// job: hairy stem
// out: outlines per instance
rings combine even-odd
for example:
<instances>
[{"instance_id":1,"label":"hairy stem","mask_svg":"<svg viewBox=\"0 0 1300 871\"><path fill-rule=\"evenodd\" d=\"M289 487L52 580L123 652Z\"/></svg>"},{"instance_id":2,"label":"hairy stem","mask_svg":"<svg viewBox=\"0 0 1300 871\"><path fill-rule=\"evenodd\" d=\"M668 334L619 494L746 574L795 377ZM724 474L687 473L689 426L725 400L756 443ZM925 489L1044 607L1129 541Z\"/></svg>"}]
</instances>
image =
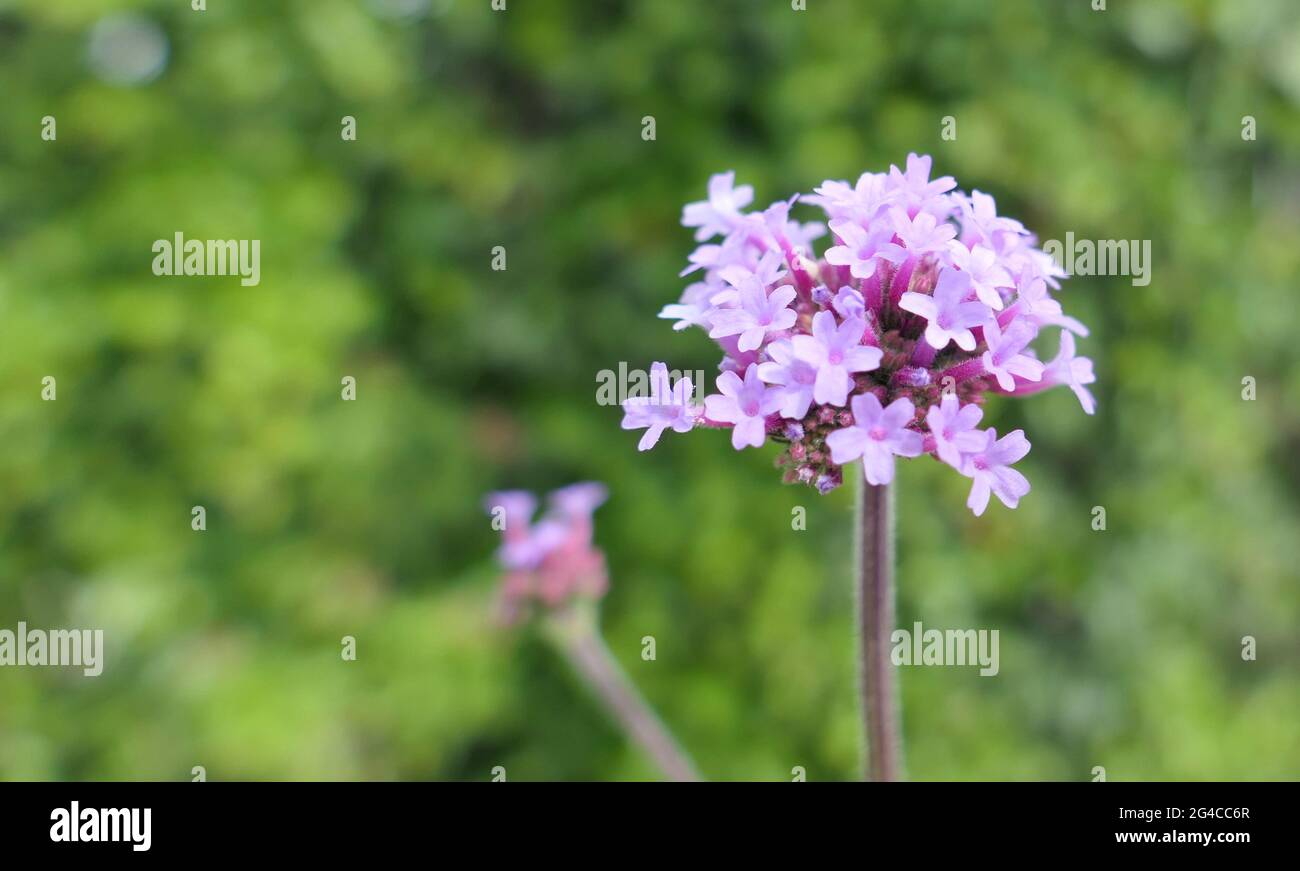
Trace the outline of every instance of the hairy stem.
<instances>
[{"instance_id":1,"label":"hairy stem","mask_svg":"<svg viewBox=\"0 0 1300 871\"><path fill-rule=\"evenodd\" d=\"M901 747L896 671L890 659L890 639L895 623L893 570L894 556L893 497L890 485L872 486L860 477L856 530L857 578L857 602L860 654L860 684L865 723L867 780L897 782L902 776Z\"/></svg>"},{"instance_id":2,"label":"hairy stem","mask_svg":"<svg viewBox=\"0 0 1300 871\"><path fill-rule=\"evenodd\" d=\"M682 782L695 782L701 779L692 762L627 676L601 637L593 613L573 612L549 618L550 628L549 636L623 729L654 762L667 779Z\"/></svg>"},{"instance_id":3,"label":"hairy stem","mask_svg":"<svg viewBox=\"0 0 1300 871\"><path fill-rule=\"evenodd\" d=\"M981 357L975 357L952 366L942 371L934 378L934 382L942 384L945 378L951 378L958 383L986 374Z\"/></svg>"}]
</instances>

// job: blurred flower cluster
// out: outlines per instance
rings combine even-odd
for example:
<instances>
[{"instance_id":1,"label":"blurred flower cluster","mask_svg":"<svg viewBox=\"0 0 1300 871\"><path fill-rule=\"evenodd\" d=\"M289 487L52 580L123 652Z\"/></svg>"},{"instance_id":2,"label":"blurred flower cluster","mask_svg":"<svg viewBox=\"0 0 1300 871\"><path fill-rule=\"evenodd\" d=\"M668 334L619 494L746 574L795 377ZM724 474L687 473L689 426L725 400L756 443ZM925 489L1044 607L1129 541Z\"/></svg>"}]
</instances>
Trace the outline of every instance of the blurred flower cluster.
<instances>
[{"instance_id":1,"label":"blurred flower cluster","mask_svg":"<svg viewBox=\"0 0 1300 871\"><path fill-rule=\"evenodd\" d=\"M547 511L538 521L532 522L538 501L531 492L516 490L491 493L484 499L484 507L493 519L493 526L502 533L502 543L497 555L506 573L502 585L500 606L502 619L509 623L517 622L535 609L552 610L564 607L579 599L595 600L604 595L608 585L604 555L593 543L593 513L607 498L606 488L600 483L584 482L558 489L549 494Z\"/></svg>"},{"instance_id":2,"label":"blurred flower cluster","mask_svg":"<svg viewBox=\"0 0 1300 871\"><path fill-rule=\"evenodd\" d=\"M1026 395L1059 385L1073 390L1087 414L1096 406L1086 386L1095 380L1090 359L1075 356L1075 336L1088 333L1052 296L1065 273L1018 221L998 215L991 195L960 192L951 176L931 180L931 158L910 154L905 171L893 165L888 173L864 173L855 184L829 180L801 200L824 209L827 223L800 223L789 216L798 195L760 211L744 212L754 197L752 186L735 184L734 172L710 178L707 200L685 206L682 221L700 243L682 274L700 277L659 316L675 320L674 329L702 326L724 351L715 393L694 405L688 378L672 383L665 363L652 365L650 394L624 403L624 429L647 429L638 448L652 448L667 427L681 433L698 426L730 428L734 448L761 447L769 438L786 446L778 461L787 482L811 484L824 493L843 483L842 465L861 458L867 483L880 486L893 480L895 458L930 454L973 480L967 506L981 515L993 494L1013 509L1031 487L1013 466L1031 447L1020 429L999 438L995 428L979 429L986 394ZM1030 345L1049 327L1059 331L1059 351L1047 362ZM830 228L831 242L818 258L811 245Z\"/></svg>"}]
</instances>

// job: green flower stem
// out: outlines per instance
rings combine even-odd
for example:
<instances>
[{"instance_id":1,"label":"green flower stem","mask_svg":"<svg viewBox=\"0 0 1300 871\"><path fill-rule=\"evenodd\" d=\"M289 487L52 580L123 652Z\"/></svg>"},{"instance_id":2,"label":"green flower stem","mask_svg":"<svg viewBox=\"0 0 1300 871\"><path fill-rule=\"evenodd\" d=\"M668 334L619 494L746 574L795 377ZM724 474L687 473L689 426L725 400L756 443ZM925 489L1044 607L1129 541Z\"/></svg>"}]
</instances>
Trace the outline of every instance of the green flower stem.
<instances>
[{"instance_id":1,"label":"green flower stem","mask_svg":"<svg viewBox=\"0 0 1300 871\"><path fill-rule=\"evenodd\" d=\"M857 606L859 633L860 683L866 738L866 778L872 781L896 781L902 778L902 744L896 672L890 658L890 639L895 623L893 492L889 485L871 486L859 472L855 543L857 562Z\"/></svg>"},{"instance_id":2,"label":"green flower stem","mask_svg":"<svg viewBox=\"0 0 1300 871\"><path fill-rule=\"evenodd\" d=\"M553 613L546 618L547 635L622 728L654 762L667 779L682 782L695 782L701 779L692 762L622 669L600 635L594 607L580 605L562 612Z\"/></svg>"}]
</instances>

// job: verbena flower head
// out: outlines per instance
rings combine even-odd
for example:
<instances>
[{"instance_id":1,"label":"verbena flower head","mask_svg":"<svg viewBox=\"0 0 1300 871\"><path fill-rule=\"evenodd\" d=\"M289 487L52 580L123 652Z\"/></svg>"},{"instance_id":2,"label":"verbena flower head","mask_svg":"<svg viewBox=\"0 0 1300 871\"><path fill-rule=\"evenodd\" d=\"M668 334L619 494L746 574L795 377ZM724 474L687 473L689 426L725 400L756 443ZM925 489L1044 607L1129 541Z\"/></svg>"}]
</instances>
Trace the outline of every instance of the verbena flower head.
<instances>
[{"instance_id":1,"label":"verbena flower head","mask_svg":"<svg viewBox=\"0 0 1300 871\"><path fill-rule=\"evenodd\" d=\"M1075 337L1088 333L1051 295L1064 273L1018 221L998 215L993 198L978 191L963 193L950 176L931 180L931 157L910 154L903 169L863 174L856 183L828 180L801 201L822 208L826 223L798 223L789 217L798 195L759 212L743 211L753 199L753 187L735 185L734 171L711 177L707 200L685 206L682 221L701 243L683 274L694 278L677 304L666 306L660 316L673 319L675 330L699 325L723 350L716 394L706 397L703 409L689 404L690 382L668 385L664 374L652 396L626 402L623 428L648 429L639 447L649 449L667 427L682 433L697 426L731 428L733 448L760 447L769 439L784 446L777 462L787 483L805 483L825 494L843 482L842 465L860 459L869 484L891 482L896 458L930 454L973 481L969 506L978 516L993 494L1011 508L1030 490L1024 476L1010 467L1030 450L1019 429L999 439L992 428L978 429L988 394L1020 396L1061 385L1073 391L1088 415L1095 412L1092 360L1076 356ZM1045 364L1034 346L1044 332L1057 334L1059 352ZM812 246L829 228L830 238L819 257ZM654 363L655 373L666 373L666 364Z\"/></svg>"},{"instance_id":2,"label":"verbena flower head","mask_svg":"<svg viewBox=\"0 0 1300 871\"><path fill-rule=\"evenodd\" d=\"M525 491L502 491L489 494L482 503L503 536L497 556L505 572L501 589L501 616L507 622L515 622L535 609L559 609L581 599L594 600L604 595L608 585L604 556L594 545L592 515L607 497L606 487L598 483L585 482L558 489L548 496L548 511L535 524L532 518L537 506L536 497Z\"/></svg>"}]
</instances>

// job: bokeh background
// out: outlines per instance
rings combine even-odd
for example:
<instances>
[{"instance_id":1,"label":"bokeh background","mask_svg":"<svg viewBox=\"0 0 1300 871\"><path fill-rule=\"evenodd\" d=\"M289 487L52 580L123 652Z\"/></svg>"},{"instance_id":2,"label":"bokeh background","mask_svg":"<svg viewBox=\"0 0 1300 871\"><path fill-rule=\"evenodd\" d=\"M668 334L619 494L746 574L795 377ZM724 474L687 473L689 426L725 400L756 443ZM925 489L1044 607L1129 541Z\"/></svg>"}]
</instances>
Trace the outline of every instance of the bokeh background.
<instances>
[{"instance_id":1,"label":"bokeh background","mask_svg":"<svg viewBox=\"0 0 1300 871\"><path fill-rule=\"evenodd\" d=\"M714 172L734 168L765 203L925 151L965 189L984 189L1043 238L1151 239L1154 279L1074 277L1060 297L1094 332L1080 347L1097 362L1099 414L1086 418L1068 391L989 403L989 423L1028 431L1033 492L1014 513L996 504L978 520L964 508L965 480L926 460L900 466L900 623L1001 630L1001 673L914 667L902 673L909 774L916 779L1090 779L1096 765L1112 780L1300 778L1300 316L1300 11L1288 0L1195 0L991 2L788 0L513 0L499 13L485 0L210 0L201 14L184 1L3 0L0 28L0 627L99 627L108 635L105 671L0 668L0 777L7 779L188 779L197 764L213 779L487 779L498 764L514 779L637 779L656 775L534 630L493 624L495 536L479 504L486 490L605 480L613 496L596 518L614 582L603 609L609 645L711 778L846 780L859 772L850 563L851 487L826 496L779 484L773 448L736 454L721 433L670 434L648 455L595 398L596 372L619 364L712 370L718 355L702 332L675 333L654 315L685 286L677 274L694 243L677 220ZM191 238L260 238L263 280L153 277L151 244L179 230ZM207 507L207 532L190 530L191 506ZM357 378L357 402L340 401L342 376ZM341 141L341 116L356 116L358 140ZM357 662L340 660L343 635L357 638ZM494 245L506 246L508 269L490 270ZM791 530L791 508L807 508L807 531ZM40 400L43 377L57 378L57 401ZM657 661L639 658L645 635L657 638ZM40 138L45 115L57 117L57 141ZM1257 639L1258 660L1242 661L1244 635ZM939 138L946 115L957 119L957 140ZM657 139L641 139L643 116L655 115ZM1107 530L1092 530L1093 506L1106 507ZM1242 140L1244 115L1256 118L1257 140ZM1242 400L1244 376L1256 378L1258 399Z\"/></svg>"}]
</instances>

